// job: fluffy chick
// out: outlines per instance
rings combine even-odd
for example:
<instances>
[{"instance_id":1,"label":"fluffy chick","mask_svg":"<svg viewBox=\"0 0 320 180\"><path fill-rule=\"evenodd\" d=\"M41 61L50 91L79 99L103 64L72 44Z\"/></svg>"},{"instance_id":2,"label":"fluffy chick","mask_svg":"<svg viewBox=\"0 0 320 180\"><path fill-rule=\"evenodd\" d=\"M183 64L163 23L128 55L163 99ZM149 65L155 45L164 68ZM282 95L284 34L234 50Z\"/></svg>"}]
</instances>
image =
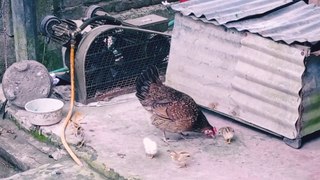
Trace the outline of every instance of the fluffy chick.
<instances>
[{"instance_id":1,"label":"fluffy chick","mask_svg":"<svg viewBox=\"0 0 320 180\"><path fill-rule=\"evenodd\" d=\"M158 151L157 143L149 138L147 137L146 136L143 140L144 147L145 151L147 157L151 158L151 159L155 157Z\"/></svg>"},{"instance_id":2,"label":"fluffy chick","mask_svg":"<svg viewBox=\"0 0 320 180\"><path fill-rule=\"evenodd\" d=\"M231 127L223 127L219 129L218 134L224 137L224 140L225 138L226 143L230 144L232 139L234 136L234 129Z\"/></svg>"},{"instance_id":3,"label":"fluffy chick","mask_svg":"<svg viewBox=\"0 0 320 180\"><path fill-rule=\"evenodd\" d=\"M179 168L182 168L187 166L188 159L190 158L190 154L188 152L182 151L178 151L168 150L168 151L170 154L170 156L173 162L177 164Z\"/></svg>"}]
</instances>

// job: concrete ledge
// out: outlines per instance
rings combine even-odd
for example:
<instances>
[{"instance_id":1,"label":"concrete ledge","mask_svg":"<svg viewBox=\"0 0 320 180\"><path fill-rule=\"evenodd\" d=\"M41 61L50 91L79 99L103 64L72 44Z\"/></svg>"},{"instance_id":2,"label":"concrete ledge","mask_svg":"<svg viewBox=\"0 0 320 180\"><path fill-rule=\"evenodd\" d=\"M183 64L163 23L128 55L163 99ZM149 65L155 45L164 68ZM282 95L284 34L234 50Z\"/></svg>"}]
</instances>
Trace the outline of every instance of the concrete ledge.
<instances>
[{"instance_id":1,"label":"concrete ledge","mask_svg":"<svg viewBox=\"0 0 320 180\"><path fill-rule=\"evenodd\" d=\"M97 173L89 170L88 168L82 168L78 166L72 161L61 161L63 162L58 162L46 164L42 165L38 167L25 172L14 175L6 179L9 180L15 180L36 179L67 179L71 180L86 179L91 179L100 180L105 179L104 177Z\"/></svg>"},{"instance_id":2,"label":"concrete ledge","mask_svg":"<svg viewBox=\"0 0 320 180\"><path fill-rule=\"evenodd\" d=\"M62 129L62 124L64 119L59 123L55 125L49 126L36 126L32 125L28 120L32 118L32 114L14 106L7 107L7 114L8 118L15 122L18 127L32 134L34 133L38 133L45 137L45 142L53 144L59 147L63 147L61 141L60 136ZM72 128L70 125L66 132L66 137L67 135L68 142L73 150L80 158L86 162L89 167L106 178L111 179L115 179L119 180L124 179L119 173L115 172L114 169L107 167L104 163L97 161L97 153L94 149L89 146L82 147L81 149L76 146L84 139L76 137ZM30 166L30 164L26 164L21 162L17 160L16 164L20 164L23 171L34 168L36 164L34 166ZM65 117L67 113L69 105L67 101L64 107L63 112L63 117ZM6 147L4 149L10 149L12 148ZM2 144L1 139L0 140L0 144ZM16 155L11 157L18 157Z\"/></svg>"}]
</instances>

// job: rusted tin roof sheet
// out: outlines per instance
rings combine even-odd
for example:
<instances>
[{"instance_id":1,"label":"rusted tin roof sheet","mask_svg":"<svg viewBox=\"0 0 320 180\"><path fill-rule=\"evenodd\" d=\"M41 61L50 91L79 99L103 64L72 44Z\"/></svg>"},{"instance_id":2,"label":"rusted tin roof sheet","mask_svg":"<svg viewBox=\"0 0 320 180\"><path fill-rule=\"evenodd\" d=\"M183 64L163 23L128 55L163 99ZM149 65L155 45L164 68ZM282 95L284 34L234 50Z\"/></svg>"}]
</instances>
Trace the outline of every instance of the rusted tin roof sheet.
<instances>
[{"instance_id":1,"label":"rusted tin roof sheet","mask_svg":"<svg viewBox=\"0 0 320 180\"><path fill-rule=\"evenodd\" d=\"M180 3L172 7L177 11L179 11L186 16L190 16L195 19L199 19L206 23L212 23L216 25L223 25L229 28L235 28L240 31L246 30L250 32L259 34L264 37L269 37L276 41L283 41L289 44L295 42L316 42L320 40L320 8L313 5L308 5L302 1L295 2L287 0L282 1L280 0L230 0L226 1L218 0L213 1L205 0L195 0L184 3Z\"/></svg>"}]
</instances>

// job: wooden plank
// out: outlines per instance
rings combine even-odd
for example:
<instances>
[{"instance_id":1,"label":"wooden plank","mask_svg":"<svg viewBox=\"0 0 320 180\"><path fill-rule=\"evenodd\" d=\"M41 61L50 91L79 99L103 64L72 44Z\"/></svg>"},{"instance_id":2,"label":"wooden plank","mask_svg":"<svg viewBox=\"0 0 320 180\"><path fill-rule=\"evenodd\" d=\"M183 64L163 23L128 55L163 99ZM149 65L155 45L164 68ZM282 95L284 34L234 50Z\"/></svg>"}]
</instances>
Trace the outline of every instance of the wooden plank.
<instances>
[{"instance_id":1,"label":"wooden plank","mask_svg":"<svg viewBox=\"0 0 320 180\"><path fill-rule=\"evenodd\" d=\"M16 61L27 60L36 60L36 10L34 1L24 0L15 0L11 2L12 15L13 25L14 37L15 43L15 47Z\"/></svg>"}]
</instances>

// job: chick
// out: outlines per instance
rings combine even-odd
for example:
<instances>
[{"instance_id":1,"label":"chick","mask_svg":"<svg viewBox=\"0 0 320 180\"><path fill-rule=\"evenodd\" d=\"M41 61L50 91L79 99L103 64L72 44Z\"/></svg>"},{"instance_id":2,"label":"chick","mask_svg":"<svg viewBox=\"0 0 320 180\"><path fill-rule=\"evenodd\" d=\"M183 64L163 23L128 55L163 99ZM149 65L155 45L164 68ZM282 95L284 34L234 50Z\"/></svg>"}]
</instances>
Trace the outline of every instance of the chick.
<instances>
[{"instance_id":1,"label":"chick","mask_svg":"<svg viewBox=\"0 0 320 180\"><path fill-rule=\"evenodd\" d=\"M178 151L168 150L168 151L170 154L172 161L177 164L179 168L182 168L187 166L188 159L190 158L190 154L188 152L182 151Z\"/></svg>"},{"instance_id":2,"label":"chick","mask_svg":"<svg viewBox=\"0 0 320 180\"><path fill-rule=\"evenodd\" d=\"M224 138L226 142L226 143L230 144L232 139L234 135L234 129L231 127L223 127L219 129L218 134L224 137Z\"/></svg>"},{"instance_id":3,"label":"chick","mask_svg":"<svg viewBox=\"0 0 320 180\"><path fill-rule=\"evenodd\" d=\"M152 159L153 158L155 157L158 151L157 143L149 138L147 137L146 136L143 140L143 142L145 150L146 156Z\"/></svg>"}]
</instances>

